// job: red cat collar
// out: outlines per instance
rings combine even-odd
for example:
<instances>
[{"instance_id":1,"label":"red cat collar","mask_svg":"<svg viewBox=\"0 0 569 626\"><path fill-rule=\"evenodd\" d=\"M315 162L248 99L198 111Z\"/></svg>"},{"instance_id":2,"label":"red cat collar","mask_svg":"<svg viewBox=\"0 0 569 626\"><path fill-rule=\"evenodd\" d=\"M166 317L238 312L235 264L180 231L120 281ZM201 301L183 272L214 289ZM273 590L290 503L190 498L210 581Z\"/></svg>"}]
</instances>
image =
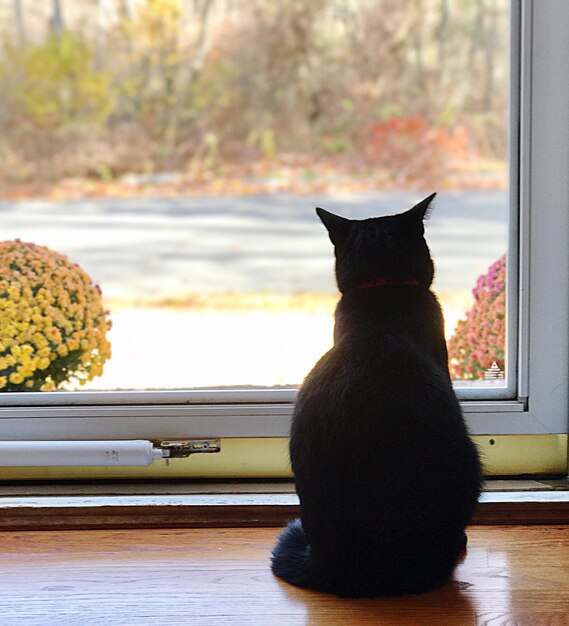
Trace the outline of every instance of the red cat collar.
<instances>
[{"instance_id":1,"label":"red cat collar","mask_svg":"<svg viewBox=\"0 0 569 626\"><path fill-rule=\"evenodd\" d=\"M392 279L384 277L380 277L363 283L356 287L358 289L366 289L375 287L380 286L418 286L419 282L415 279L404 280L400 280Z\"/></svg>"}]
</instances>

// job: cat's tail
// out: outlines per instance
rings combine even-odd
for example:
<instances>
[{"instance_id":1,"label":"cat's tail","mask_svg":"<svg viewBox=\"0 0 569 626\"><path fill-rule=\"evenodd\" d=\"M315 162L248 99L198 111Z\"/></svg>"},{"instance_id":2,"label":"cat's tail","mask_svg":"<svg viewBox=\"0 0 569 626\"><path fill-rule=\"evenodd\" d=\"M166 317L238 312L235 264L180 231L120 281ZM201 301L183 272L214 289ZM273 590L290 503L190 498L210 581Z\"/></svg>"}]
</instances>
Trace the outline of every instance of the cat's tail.
<instances>
[{"instance_id":1,"label":"cat's tail","mask_svg":"<svg viewBox=\"0 0 569 626\"><path fill-rule=\"evenodd\" d=\"M273 573L284 581L296 586L314 590L324 590L324 586L317 576L311 556L310 548L307 543L302 524L300 519L295 519L288 524L280 535L272 554L271 568Z\"/></svg>"}]
</instances>

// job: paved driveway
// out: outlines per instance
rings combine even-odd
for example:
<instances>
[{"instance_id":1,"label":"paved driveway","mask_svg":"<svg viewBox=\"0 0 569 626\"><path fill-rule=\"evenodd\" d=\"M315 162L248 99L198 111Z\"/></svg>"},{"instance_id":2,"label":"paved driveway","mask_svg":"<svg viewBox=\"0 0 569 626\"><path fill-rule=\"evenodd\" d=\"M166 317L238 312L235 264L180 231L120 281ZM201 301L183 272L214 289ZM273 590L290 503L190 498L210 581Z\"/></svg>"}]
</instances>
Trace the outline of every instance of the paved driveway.
<instances>
[{"instance_id":1,"label":"paved driveway","mask_svg":"<svg viewBox=\"0 0 569 626\"><path fill-rule=\"evenodd\" d=\"M1 239L18 238L47 246L65 253L84 268L102 287L105 294L111 297L150 297L214 291L335 291L332 248L325 230L315 214L314 207L321 206L349 217L361 218L399 212L408 208L425 194L395 192L391 193L368 193L345 197L268 195L240 197L158 198L124 199L89 199L68 202L34 201L0 203ZM506 250L508 235L507 192L480 192L440 193L426 232L437 269L436 290L471 290L478 275Z\"/></svg>"}]
</instances>

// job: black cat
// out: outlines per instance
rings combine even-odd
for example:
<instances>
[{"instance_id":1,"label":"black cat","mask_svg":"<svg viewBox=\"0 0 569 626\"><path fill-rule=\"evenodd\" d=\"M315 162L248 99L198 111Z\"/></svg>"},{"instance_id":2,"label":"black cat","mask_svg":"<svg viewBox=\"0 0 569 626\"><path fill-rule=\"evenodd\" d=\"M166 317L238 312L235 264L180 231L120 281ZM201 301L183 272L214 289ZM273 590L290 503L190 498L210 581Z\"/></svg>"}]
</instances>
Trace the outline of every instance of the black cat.
<instances>
[{"instance_id":1,"label":"black cat","mask_svg":"<svg viewBox=\"0 0 569 626\"><path fill-rule=\"evenodd\" d=\"M301 386L295 407L290 442L290 456L301 506L301 518L290 523L280 535L272 557L273 574L294 585L348 597L392 596L421 593L439 587L449 579L466 544L465 529L475 511L482 483L478 453L468 434L449 376L441 308L430 288L435 271L424 236L423 221L435 193L403 214L362 220L351 220L317 209L335 247L337 284L342 295L335 313L334 347L320 359Z\"/></svg>"}]
</instances>

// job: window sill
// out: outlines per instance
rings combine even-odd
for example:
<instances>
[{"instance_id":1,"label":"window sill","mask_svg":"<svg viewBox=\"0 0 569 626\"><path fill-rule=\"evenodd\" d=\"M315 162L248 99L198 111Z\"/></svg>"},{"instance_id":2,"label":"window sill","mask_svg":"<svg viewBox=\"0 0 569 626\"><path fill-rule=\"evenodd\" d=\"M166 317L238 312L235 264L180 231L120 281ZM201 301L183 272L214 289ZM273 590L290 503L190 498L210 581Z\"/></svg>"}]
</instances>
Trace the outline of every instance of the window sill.
<instances>
[{"instance_id":1,"label":"window sill","mask_svg":"<svg viewBox=\"0 0 569 626\"><path fill-rule=\"evenodd\" d=\"M0 531L143 528L182 528L279 526L298 515L298 500L291 483L263 483L265 484L195 485L121 485L117 488L109 485L11 486L0 487ZM472 524L495 525L534 524L569 524L569 490L567 481L491 481L483 496Z\"/></svg>"}]
</instances>

